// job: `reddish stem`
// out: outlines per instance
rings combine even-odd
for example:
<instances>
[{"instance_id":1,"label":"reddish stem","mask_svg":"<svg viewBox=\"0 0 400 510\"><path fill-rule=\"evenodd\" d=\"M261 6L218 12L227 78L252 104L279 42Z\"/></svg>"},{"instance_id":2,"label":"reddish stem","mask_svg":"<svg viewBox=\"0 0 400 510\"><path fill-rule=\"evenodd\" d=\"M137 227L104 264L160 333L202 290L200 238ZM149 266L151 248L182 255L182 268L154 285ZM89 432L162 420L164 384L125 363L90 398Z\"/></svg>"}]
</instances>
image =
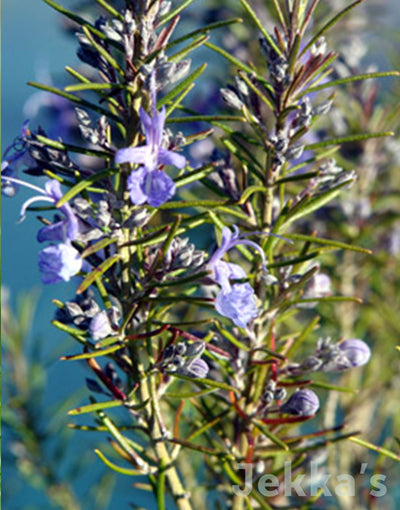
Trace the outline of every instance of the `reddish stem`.
<instances>
[{"instance_id":1,"label":"reddish stem","mask_svg":"<svg viewBox=\"0 0 400 510\"><path fill-rule=\"evenodd\" d=\"M236 399L235 395L233 391L229 391L229 396L230 400L238 414L245 420L249 419L248 418L248 417L244 412L239 406L236 400Z\"/></svg>"},{"instance_id":2,"label":"reddish stem","mask_svg":"<svg viewBox=\"0 0 400 510\"><path fill-rule=\"evenodd\" d=\"M179 437L179 426L181 414L186 400L182 399L181 400L177 409L177 410L174 421L174 429L173 427L174 433L174 437L177 438Z\"/></svg>"},{"instance_id":3,"label":"reddish stem","mask_svg":"<svg viewBox=\"0 0 400 510\"><path fill-rule=\"evenodd\" d=\"M171 329L170 324L166 324L156 330L146 333L137 334L125 336L125 339L130 340L136 340L148 338L160 334L166 330Z\"/></svg>"},{"instance_id":4,"label":"reddish stem","mask_svg":"<svg viewBox=\"0 0 400 510\"><path fill-rule=\"evenodd\" d=\"M261 421L265 424L275 425L291 423L298 423L306 421L315 417L315 415L310 415L312 416L295 416L276 418L272 418L268 419L268 418L261 419Z\"/></svg>"},{"instance_id":5,"label":"reddish stem","mask_svg":"<svg viewBox=\"0 0 400 510\"><path fill-rule=\"evenodd\" d=\"M126 401L127 397L123 391L118 388L106 374L105 374L100 366L94 358L88 358L87 362L90 368L94 371L96 375L113 394L117 399ZM84 350L88 353L87 349Z\"/></svg>"}]
</instances>

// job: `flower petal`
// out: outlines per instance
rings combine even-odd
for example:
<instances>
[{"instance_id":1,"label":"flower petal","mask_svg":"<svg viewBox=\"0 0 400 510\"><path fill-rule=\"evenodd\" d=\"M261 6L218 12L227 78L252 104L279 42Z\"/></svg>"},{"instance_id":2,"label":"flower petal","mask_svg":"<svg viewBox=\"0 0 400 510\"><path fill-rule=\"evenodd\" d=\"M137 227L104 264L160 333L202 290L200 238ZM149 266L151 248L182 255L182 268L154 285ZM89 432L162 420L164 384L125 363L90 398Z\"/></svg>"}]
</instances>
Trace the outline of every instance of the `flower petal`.
<instances>
[{"instance_id":1,"label":"flower petal","mask_svg":"<svg viewBox=\"0 0 400 510\"><path fill-rule=\"evenodd\" d=\"M147 196L147 201L150 206L154 207L158 207L171 198L175 193L175 183L165 172L158 170L154 170L145 175L144 192Z\"/></svg>"},{"instance_id":2,"label":"flower petal","mask_svg":"<svg viewBox=\"0 0 400 510\"><path fill-rule=\"evenodd\" d=\"M126 163L134 163L144 165L146 165L149 160L150 154L150 146L146 145L139 147L129 147L118 150L115 156L115 162L119 164Z\"/></svg>"},{"instance_id":3,"label":"flower petal","mask_svg":"<svg viewBox=\"0 0 400 510\"><path fill-rule=\"evenodd\" d=\"M144 167L140 167L139 169L132 172L131 173L127 180L127 188L129 192L132 203L139 205L144 204L147 200L147 196L144 190L144 185L145 179L148 173L148 169Z\"/></svg>"},{"instance_id":4,"label":"flower petal","mask_svg":"<svg viewBox=\"0 0 400 510\"><path fill-rule=\"evenodd\" d=\"M51 284L63 281L69 281L71 277L77 274L82 269L82 259L78 251L70 245L64 244L60 244L56 245L51 245L47 247L39 253L39 269L41 273L41 279L43 284Z\"/></svg>"},{"instance_id":5,"label":"flower petal","mask_svg":"<svg viewBox=\"0 0 400 510\"><path fill-rule=\"evenodd\" d=\"M169 150L163 148L159 148L158 153L158 160L159 164L167 165L171 165L176 167L180 169L184 168L186 164L186 158L182 155Z\"/></svg>"},{"instance_id":6,"label":"flower petal","mask_svg":"<svg viewBox=\"0 0 400 510\"><path fill-rule=\"evenodd\" d=\"M150 141L153 137L153 121L151 116L141 107L139 110L139 115L141 122L143 131L145 135L147 143L150 145Z\"/></svg>"},{"instance_id":7,"label":"flower petal","mask_svg":"<svg viewBox=\"0 0 400 510\"><path fill-rule=\"evenodd\" d=\"M245 328L249 322L257 316L258 312L253 288L247 283L242 284L234 284L229 292L221 291L218 295L215 301L215 307L218 313L229 318L239 327Z\"/></svg>"},{"instance_id":8,"label":"flower petal","mask_svg":"<svg viewBox=\"0 0 400 510\"><path fill-rule=\"evenodd\" d=\"M56 202L61 199L63 195L62 192L60 182L54 179L50 180L45 183L45 188L46 194Z\"/></svg>"},{"instance_id":9,"label":"flower petal","mask_svg":"<svg viewBox=\"0 0 400 510\"><path fill-rule=\"evenodd\" d=\"M227 292L231 290L230 279L241 279L247 277L245 270L241 267L239 265L219 260L215 263L214 267L214 278L216 282L220 285L224 292Z\"/></svg>"},{"instance_id":10,"label":"flower petal","mask_svg":"<svg viewBox=\"0 0 400 510\"><path fill-rule=\"evenodd\" d=\"M65 241L66 226L67 227L65 219L50 225L48 225L40 229L37 234L37 241L41 243L47 241Z\"/></svg>"}]
</instances>

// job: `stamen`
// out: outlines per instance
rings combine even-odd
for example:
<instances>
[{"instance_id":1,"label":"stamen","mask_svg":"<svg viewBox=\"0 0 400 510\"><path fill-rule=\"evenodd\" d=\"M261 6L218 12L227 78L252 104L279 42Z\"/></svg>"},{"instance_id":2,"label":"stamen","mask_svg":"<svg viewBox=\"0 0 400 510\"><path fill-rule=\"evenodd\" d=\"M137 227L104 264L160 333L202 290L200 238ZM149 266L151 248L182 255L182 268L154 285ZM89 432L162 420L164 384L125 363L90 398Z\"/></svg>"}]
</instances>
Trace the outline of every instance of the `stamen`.
<instances>
[{"instance_id":1,"label":"stamen","mask_svg":"<svg viewBox=\"0 0 400 510\"><path fill-rule=\"evenodd\" d=\"M40 193L47 196L47 194L45 190L34 185L16 178L1 175L1 180L5 181L9 181L31 189Z\"/></svg>"}]
</instances>

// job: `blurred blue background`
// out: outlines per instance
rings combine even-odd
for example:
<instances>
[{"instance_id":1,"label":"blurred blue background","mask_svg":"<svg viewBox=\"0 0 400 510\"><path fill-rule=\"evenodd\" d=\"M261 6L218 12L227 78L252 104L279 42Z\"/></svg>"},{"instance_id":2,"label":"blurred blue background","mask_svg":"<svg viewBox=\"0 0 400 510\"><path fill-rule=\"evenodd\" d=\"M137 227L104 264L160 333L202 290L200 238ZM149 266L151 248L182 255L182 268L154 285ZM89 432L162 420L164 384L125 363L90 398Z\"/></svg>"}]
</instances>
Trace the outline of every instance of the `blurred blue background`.
<instances>
[{"instance_id":1,"label":"blurred blue background","mask_svg":"<svg viewBox=\"0 0 400 510\"><path fill-rule=\"evenodd\" d=\"M60 16L40 0L2 0L2 11L2 152L18 134L25 117L24 106L35 90L25 85L28 80L41 81L43 73L51 75L56 83L65 78L64 65L76 66L78 61L73 40L60 30ZM37 222L32 214L23 223L17 224L20 207L24 199L31 195L30 191L21 190L15 199L2 198L2 285L10 289L11 304L15 306L17 295L38 288L40 293L34 329L31 333L31 340L45 339L44 348L50 362L48 373L49 382L46 399L49 409L72 394L78 392L87 373L85 366L57 361L58 357L68 349L65 336L49 324L55 310L51 298L68 299L73 294L74 284L54 287L42 287L40 283L35 246L39 249L36 240ZM3 473L3 483L5 508L11 510L25 508L34 508L46 503L40 493L22 485L22 481L15 477L15 469L6 469ZM73 437L75 447L71 451L71 455L78 452L82 443L89 452L95 468L89 464L87 472L76 489L79 497L87 493L91 484L103 473L103 467L88 445L87 436L77 431ZM376 41L382 26L395 28L400 19L399 0L382 0L379 4L382 8L380 22L376 27ZM115 491L109 508L128 508L128 502L134 499L130 478L121 476L116 479ZM382 56L391 48L377 45L374 50ZM3 435L3 448L6 452L9 447L8 437ZM78 399L84 395L84 390L77 394ZM151 498L142 504L149 506ZM94 447L97 439L93 438L92 442ZM65 0L65 5L72 4ZM47 503L43 508L50 508Z\"/></svg>"},{"instance_id":2,"label":"blurred blue background","mask_svg":"<svg viewBox=\"0 0 400 510\"><path fill-rule=\"evenodd\" d=\"M59 361L57 357L73 348L64 335L50 324L55 308L50 299L57 297L64 300L73 296L76 283L54 287L41 285L37 262L39 247L36 238L38 223L33 214L29 215L24 222L17 224L21 203L33 193L21 188L14 199L2 196L2 286L9 289L11 306L15 308L18 295L30 292L33 288L37 289L39 297L36 306L34 329L31 333L31 345L40 340L48 363L48 383L45 395L46 408L49 412L60 403L74 395L76 400L70 400L67 409L73 407L87 395L87 391L81 386L85 376L90 376L85 365L71 364ZM26 117L24 110L27 100L38 91L26 85L27 81L43 81L50 75L55 83L65 80L64 65L76 67L79 61L75 54L74 40L61 29L60 16L47 5L39 0L2 0L2 116L1 120L2 134L2 152L17 136ZM86 472L81 476L75 489L78 499L87 498L87 509L96 508L90 504L90 487L108 471L92 451L105 438L97 435L89 439L83 432L73 432L69 461L78 455L86 464ZM18 477L16 469L9 464L3 464L3 504L8 510L42 508L53 508L40 491L35 491ZM146 506L152 504L143 500L143 491L140 497L132 490L130 477L119 476L116 480L113 497L108 508L127 508L130 501L142 502ZM3 428L2 454L7 458L13 445ZM63 418L57 425L61 428L71 421L64 413ZM82 444L89 455L84 460ZM68 462L60 470L70 468ZM37 119L31 125L37 128ZM45 117L42 126L47 127Z\"/></svg>"}]
</instances>

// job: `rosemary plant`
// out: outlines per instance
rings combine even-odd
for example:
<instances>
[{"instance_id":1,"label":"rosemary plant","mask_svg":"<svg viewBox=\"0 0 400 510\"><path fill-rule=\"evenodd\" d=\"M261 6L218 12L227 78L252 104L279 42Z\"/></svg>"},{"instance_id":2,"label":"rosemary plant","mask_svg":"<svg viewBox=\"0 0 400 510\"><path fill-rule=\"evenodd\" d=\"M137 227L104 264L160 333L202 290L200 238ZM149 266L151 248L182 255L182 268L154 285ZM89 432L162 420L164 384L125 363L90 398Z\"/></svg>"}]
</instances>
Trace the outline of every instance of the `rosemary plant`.
<instances>
[{"instance_id":1,"label":"rosemary plant","mask_svg":"<svg viewBox=\"0 0 400 510\"><path fill-rule=\"evenodd\" d=\"M32 190L32 196L22 205L21 220L32 210L40 213L37 240L42 246L38 256L42 284L56 286L72 280L75 292L69 301L52 300L56 309L53 325L71 338L71 352L62 357L67 364L84 360L89 372L86 402L68 412L77 419L71 426L80 438L89 430L107 431L113 454L95 449L100 461L122 476L139 477L138 487L152 490L158 509L245 508L312 508L329 495L316 470L329 445L344 441L365 445L396 461L400 457L389 448L380 448L363 439L360 429L344 429L344 418L336 417L329 395L358 389L337 384L335 373L357 371L370 360L371 349L365 339L353 338L354 319L346 320L348 309L361 306L356 284L332 281L324 264L356 265L371 253L366 243L357 244L355 198L349 190L360 176L365 200L372 180L358 174L356 158L345 158L342 147L376 147L393 134L381 120L374 131L365 131L362 122L351 130L330 134L344 99L361 102L365 116L374 107L372 97L366 106L357 94L339 92L339 88L382 77L399 75L396 71L355 73L349 64L344 73L335 48L330 46L329 32L364 2L358 0L333 13L319 0L275 0L268 2L237 1L230 16L174 35L193 3L145 0L118 2L95 0L95 22L50 0L43 0L74 24L82 69L65 68L72 82L63 89L32 82L31 86L66 99L74 109L82 141L74 143L49 137L44 130L26 121L17 140L3 154L1 181L3 194L14 196L22 185ZM191 54L201 47L233 73L222 80L218 113L211 99L206 109L192 89L206 69L206 63L193 64ZM213 36L242 25L258 40L240 42L249 58L241 59L214 42ZM318 338L321 317L315 309L342 310L336 322ZM384 489L380 475L373 474L368 498L380 496ZM345 217L337 221L333 212L344 193ZM16 173L19 165L40 184L32 184ZM311 475L304 487L300 484L311 465ZM349 490L353 487L348 479L338 488Z\"/></svg>"}]
</instances>

